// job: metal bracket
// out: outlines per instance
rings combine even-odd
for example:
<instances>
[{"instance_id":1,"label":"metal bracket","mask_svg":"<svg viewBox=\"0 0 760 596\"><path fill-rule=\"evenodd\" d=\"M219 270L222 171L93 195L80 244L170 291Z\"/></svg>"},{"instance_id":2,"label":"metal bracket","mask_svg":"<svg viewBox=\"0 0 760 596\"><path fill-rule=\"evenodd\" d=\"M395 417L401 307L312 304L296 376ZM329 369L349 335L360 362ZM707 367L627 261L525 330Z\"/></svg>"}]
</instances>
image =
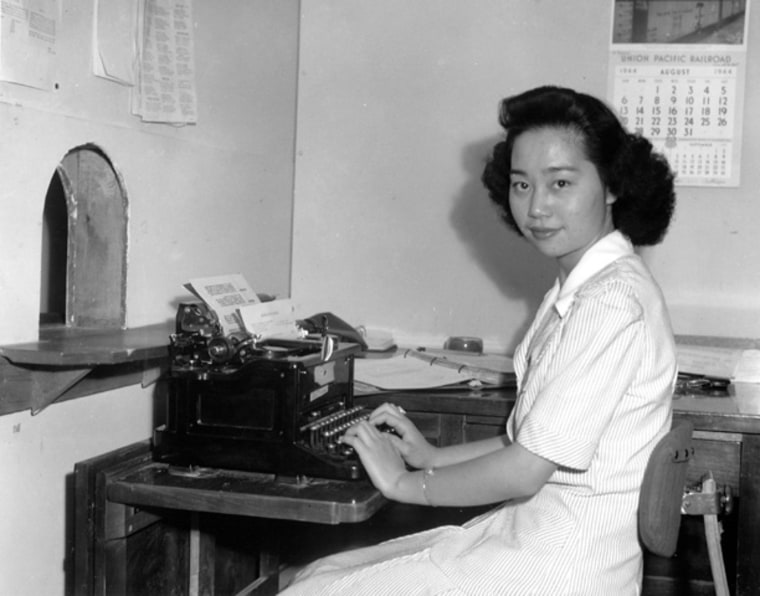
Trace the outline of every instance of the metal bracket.
<instances>
[{"instance_id":1,"label":"metal bracket","mask_svg":"<svg viewBox=\"0 0 760 596\"><path fill-rule=\"evenodd\" d=\"M731 514L734 501L730 486L724 485L717 485L712 478L712 474L708 473L704 479L697 485L685 488L682 498L681 513L685 515L716 515Z\"/></svg>"}]
</instances>

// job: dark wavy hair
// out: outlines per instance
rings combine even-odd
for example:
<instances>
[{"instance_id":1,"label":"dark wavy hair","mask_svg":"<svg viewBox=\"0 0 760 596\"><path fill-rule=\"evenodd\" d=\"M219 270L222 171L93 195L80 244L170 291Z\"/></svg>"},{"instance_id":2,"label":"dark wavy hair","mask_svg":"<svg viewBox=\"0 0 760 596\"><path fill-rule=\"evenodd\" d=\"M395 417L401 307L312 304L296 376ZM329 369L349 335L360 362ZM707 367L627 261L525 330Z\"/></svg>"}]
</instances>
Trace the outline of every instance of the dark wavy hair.
<instances>
[{"instance_id":1,"label":"dark wavy hair","mask_svg":"<svg viewBox=\"0 0 760 596\"><path fill-rule=\"evenodd\" d=\"M555 127L570 129L580 133L587 157L596 167L602 182L617 199L612 206L613 225L637 246L654 245L662 240L671 221L675 206L674 175L664 157L654 151L651 143L642 136L628 133L613 112L599 99L570 89L553 86L544 86L504 99L500 105L499 122L506 131L506 138L495 145L482 174L482 181L505 222L520 233L509 206L511 156L514 143L519 135L530 130Z\"/></svg>"}]
</instances>

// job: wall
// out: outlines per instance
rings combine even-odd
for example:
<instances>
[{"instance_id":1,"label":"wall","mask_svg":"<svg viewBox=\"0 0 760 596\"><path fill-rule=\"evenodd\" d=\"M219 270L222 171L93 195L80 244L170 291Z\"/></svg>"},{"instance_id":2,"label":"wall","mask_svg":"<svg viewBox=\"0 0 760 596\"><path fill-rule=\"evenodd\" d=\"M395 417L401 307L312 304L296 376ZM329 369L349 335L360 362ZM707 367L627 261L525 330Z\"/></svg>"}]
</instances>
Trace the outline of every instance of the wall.
<instances>
[{"instance_id":1,"label":"wall","mask_svg":"<svg viewBox=\"0 0 760 596\"><path fill-rule=\"evenodd\" d=\"M298 21L298 0L226 0L222 11L214 0L194 0L198 109L198 125L179 127L143 123L129 114L129 89L90 75L92 0L65 0L62 5L56 73L57 90L52 93L0 82L0 256L0 312L0 344L36 339L39 303L42 215L46 191L57 164L70 148L92 141L107 153L125 182L130 207L127 291L127 324L131 327L173 319L177 301L188 297L181 284L193 277L241 271L259 291L289 294ZM150 436L153 425L153 388L130 387L51 406L35 417L25 411L0 418L0 595L64 594L65 569L71 565L70 480L76 462Z\"/></svg>"},{"instance_id":2,"label":"wall","mask_svg":"<svg viewBox=\"0 0 760 596\"><path fill-rule=\"evenodd\" d=\"M521 336L538 301L554 277L554 267L499 223L479 181L484 160L499 133L496 107L501 98L539 84L563 84L605 97L612 2L599 3L595 10L579 10L577 4L556 0L476 0L466 3L455 0L307 0L303 6L300 65L292 293L306 311L332 310L352 323L391 329L399 342L439 345L448 334L481 335L492 349L511 349ZM760 243L756 242L754 224L760 216L760 170L754 166L760 143L760 124L750 111L760 100L760 10L753 11L750 23L741 187L730 189L680 188L675 222L663 244L644 253L664 289L678 333L760 337L760 319L756 305L760 290Z\"/></svg>"}]
</instances>

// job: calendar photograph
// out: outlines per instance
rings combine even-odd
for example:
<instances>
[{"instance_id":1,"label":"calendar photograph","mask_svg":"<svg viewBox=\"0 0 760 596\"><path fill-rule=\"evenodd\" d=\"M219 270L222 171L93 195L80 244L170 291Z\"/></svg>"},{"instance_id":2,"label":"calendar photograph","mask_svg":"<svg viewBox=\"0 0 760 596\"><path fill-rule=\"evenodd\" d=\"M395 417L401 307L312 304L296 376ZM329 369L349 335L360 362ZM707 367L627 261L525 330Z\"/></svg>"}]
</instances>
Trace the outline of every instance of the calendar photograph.
<instances>
[{"instance_id":1,"label":"calendar photograph","mask_svg":"<svg viewBox=\"0 0 760 596\"><path fill-rule=\"evenodd\" d=\"M613 21L613 44L678 44L743 45L745 38L746 17L748 0L703 0L699 1L679 0L649 0L645 2L637 0L614 0Z\"/></svg>"},{"instance_id":2,"label":"calendar photograph","mask_svg":"<svg viewBox=\"0 0 760 596\"><path fill-rule=\"evenodd\" d=\"M732 187L740 185L741 140L746 58L748 0L651 0L644 2L629 0L614 0L609 71L609 101L629 130L648 138L659 152L665 155L676 175L676 184L682 186Z\"/></svg>"}]
</instances>

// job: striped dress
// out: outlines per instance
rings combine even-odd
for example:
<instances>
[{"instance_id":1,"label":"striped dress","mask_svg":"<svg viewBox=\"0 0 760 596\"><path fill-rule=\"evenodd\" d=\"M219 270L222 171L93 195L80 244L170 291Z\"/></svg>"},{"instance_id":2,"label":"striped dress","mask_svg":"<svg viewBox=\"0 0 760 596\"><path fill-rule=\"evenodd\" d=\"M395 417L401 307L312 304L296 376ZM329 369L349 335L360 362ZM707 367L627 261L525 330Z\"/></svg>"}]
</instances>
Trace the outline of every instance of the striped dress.
<instances>
[{"instance_id":1,"label":"striped dress","mask_svg":"<svg viewBox=\"0 0 760 596\"><path fill-rule=\"evenodd\" d=\"M670 324L660 290L625 236L615 231L589 249L561 287L558 282L546 296L515 357L519 397L507 423L507 435L527 449L559 465L547 484L530 499L508 502L462 526L448 526L325 558L305 569L284 595L461 595L482 596L515 595L635 595L641 593L642 555L637 536L637 509L639 489L648 457L655 443L670 427L672 390L676 374L676 355Z\"/></svg>"}]
</instances>

